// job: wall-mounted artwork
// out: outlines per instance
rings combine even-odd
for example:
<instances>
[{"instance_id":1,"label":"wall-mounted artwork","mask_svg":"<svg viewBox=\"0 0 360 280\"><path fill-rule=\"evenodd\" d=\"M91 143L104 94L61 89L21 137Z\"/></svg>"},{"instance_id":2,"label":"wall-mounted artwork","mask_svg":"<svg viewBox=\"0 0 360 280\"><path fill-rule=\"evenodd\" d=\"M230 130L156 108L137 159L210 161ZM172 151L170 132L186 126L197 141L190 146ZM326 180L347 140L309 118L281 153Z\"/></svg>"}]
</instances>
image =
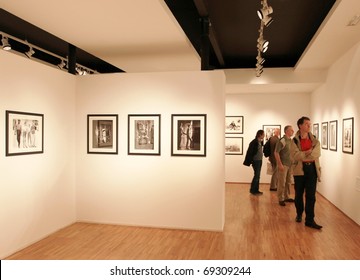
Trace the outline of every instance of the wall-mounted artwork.
<instances>
[{"instance_id":1,"label":"wall-mounted artwork","mask_svg":"<svg viewBox=\"0 0 360 280\"><path fill-rule=\"evenodd\" d=\"M226 116L225 119L225 133L231 133L229 134L236 133L243 134L244 128L244 117L242 116Z\"/></svg>"},{"instance_id":2,"label":"wall-mounted artwork","mask_svg":"<svg viewBox=\"0 0 360 280\"><path fill-rule=\"evenodd\" d=\"M100 115L87 115L87 152L90 154L118 154L118 115L106 114L102 114Z\"/></svg>"},{"instance_id":3,"label":"wall-mounted artwork","mask_svg":"<svg viewBox=\"0 0 360 280\"><path fill-rule=\"evenodd\" d=\"M128 155L160 155L160 134L161 116L158 114L154 115L128 115Z\"/></svg>"},{"instance_id":4,"label":"wall-mounted artwork","mask_svg":"<svg viewBox=\"0 0 360 280\"><path fill-rule=\"evenodd\" d=\"M328 149L328 122L322 122L321 127L321 144L323 149Z\"/></svg>"},{"instance_id":5,"label":"wall-mounted artwork","mask_svg":"<svg viewBox=\"0 0 360 280\"><path fill-rule=\"evenodd\" d=\"M225 154L228 155L243 155L243 137L230 136L226 136L228 137L225 137Z\"/></svg>"},{"instance_id":6,"label":"wall-mounted artwork","mask_svg":"<svg viewBox=\"0 0 360 280\"><path fill-rule=\"evenodd\" d=\"M44 153L44 115L42 114L24 112L12 111L6 111L6 156L24 155L29 154Z\"/></svg>"},{"instance_id":7,"label":"wall-mounted artwork","mask_svg":"<svg viewBox=\"0 0 360 280\"><path fill-rule=\"evenodd\" d=\"M206 114L193 114L195 115L186 114L180 115L172 114L172 118L171 129L172 132L171 137L171 156L206 156Z\"/></svg>"},{"instance_id":8,"label":"wall-mounted artwork","mask_svg":"<svg viewBox=\"0 0 360 280\"><path fill-rule=\"evenodd\" d=\"M338 124L337 120L334 120L329 122L329 149L333 151L337 151L337 130Z\"/></svg>"},{"instance_id":9,"label":"wall-mounted artwork","mask_svg":"<svg viewBox=\"0 0 360 280\"><path fill-rule=\"evenodd\" d=\"M281 125L263 125L263 128L265 135L264 139L264 143L268 141L274 134L275 129L278 128L280 131L281 134Z\"/></svg>"},{"instance_id":10,"label":"wall-mounted artwork","mask_svg":"<svg viewBox=\"0 0 360 280\"><path fill-rule=\"evenodd\" d=\"M320 124L317 123L313 124L313 134L319 141L319 125Z\"/></svg>"},{"instance_id":11,"label":"wall-mounted artwork","mask_svg":"<svg viewBox=\"0 0 360 280\"><path fill-rule=\"evenodd\" d=\"M354 140L354 117L350 118L343 119L342 141L342 151L345 153L353 154Z\"/></svg>"}]
</instances>

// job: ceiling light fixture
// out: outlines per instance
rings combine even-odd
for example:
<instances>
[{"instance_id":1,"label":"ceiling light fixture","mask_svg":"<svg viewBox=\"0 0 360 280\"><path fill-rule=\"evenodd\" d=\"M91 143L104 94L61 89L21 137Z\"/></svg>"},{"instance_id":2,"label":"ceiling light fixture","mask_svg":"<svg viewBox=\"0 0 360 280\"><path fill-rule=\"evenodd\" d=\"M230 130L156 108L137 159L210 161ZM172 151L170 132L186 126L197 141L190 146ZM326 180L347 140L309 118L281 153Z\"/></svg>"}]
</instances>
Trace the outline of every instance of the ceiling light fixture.
<instances>
[{"instance_id":1,"label":"ceiling light fixture","mask_svg":"<svg viewBox=\"0 0 360 280\"><path fill-rule=\"evenodd\" d=\"M6 51L7 51L11 50L11 46L8 41L8 38L4 36L2 36L2 41L1 39L2 43L2 49Z\"/></svg>"},{"instance_id":2,"label":"ceiling light fixture","mask_svg":"<svg viewBox=\"0 0 360 280\"><path fill-rule=\"evenodd\" d=\"M256 59L256 77L260 77L263 72L263 65L265 61L265 60L262 56L262 54L266 52L268 50L269 46L269 41L268 41L263 38L264 28L264 27L268 27L273 21L272 17L267 16L273 13L273 8L269 6L268 7L267 0L261 0L262 9L258 10L257 14L261 21L260 23L259 36L257 40L257 49L258 53Z\"/></svg>"},{"instance_id":3,"label":"ceiling light fixture","mask_svg":"<svg viewBox=\"0 0 360 280\"><path fill-rule=\"evenodd\" d=\"M258 9L257 13L260 19L262 20L269 15L273 13L273 8L270 6L267 7L259 10Z\"/></svg>"},{"instance_id":4,"label":"ceiling light fixture","mask_svg":"<svg viewBox=\"0 0 360 280\"><path fill-rule=\"evenodd\" d=\"M38 61L47 65L59 68L61 70L66 70L68 64L68 58L63 57L37 46L30 43L26 40L22 40L6 33L0 31L2 47L2 49L16 53L16 52L20 52L24 54L29 58L33 58ZM35 50L43 53L42 52L55 58L61 62L59 64L55 64L42 60L39 58L34 58ZM80 64L76 62L76 66L79 70L76 72L80 75L95 74L100 73ZM20 43L24 45L28 46L29 50L26 52L21 51L15 48L15 44L13 50L10 45L8 40L10 37L12 41Z\"/></svg>"},{"instance_id":5,"label":"ceiling light fixture","mask_svg":"<svg viewBox=\"0 0 360 280\"><path fill-rule=\"evenodd\" d=\"M57 65L60 70L63 70L66 65L65 61L62 59L60 63Z\"/></svg>"},{"instance_id":6,"label":"ceiling light fixture","mask_svg":"<svg viewBox=\"0 0 360 280\"><path fill-rule=\"evenodd\" d=\"M35 55L35 51L34 51L32 46L30 46L29 49L29 51L25 52L25 55L29 58L31 58L34 53Z\"/></svg>"}]
</instances>

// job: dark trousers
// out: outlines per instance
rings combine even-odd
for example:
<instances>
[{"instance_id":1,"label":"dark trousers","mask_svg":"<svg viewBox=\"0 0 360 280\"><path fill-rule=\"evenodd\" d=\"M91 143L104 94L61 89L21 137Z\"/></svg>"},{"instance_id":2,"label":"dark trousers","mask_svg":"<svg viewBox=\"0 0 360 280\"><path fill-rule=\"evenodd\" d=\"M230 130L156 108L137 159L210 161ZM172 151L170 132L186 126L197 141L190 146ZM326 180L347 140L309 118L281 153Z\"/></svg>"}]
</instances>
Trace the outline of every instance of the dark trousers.
<instances>
[{"instance_id":1,"label":"dark trousers","mask_svg":"<svg viewBox=\"0 0 360 280\"><path fill-rule=\"evenodd\" d=\"M262 164L262 160L255 160L252 162L252 166L254 171L254 176L251 183L250 192L253 193L257 193L259 190L260 176Z\"/></svg>"},{"instance_id":2,"label":"dark trousers","mask_svg":"<svg viewBox=\"0 0 360 280\"><path fill-rule=\"evenodd\" d=\"M305 211L306 217L305 222L313 222L315 217L314 210L315 203L316 199L316 193L317 175L315 165L314 163L310 164L305 164L304 162L303 166L304 176L294 176L295 190L295 203L297 215L301 216L304 210L304 204L303 197L305 191Z\"/></svg>"}]
</instances>

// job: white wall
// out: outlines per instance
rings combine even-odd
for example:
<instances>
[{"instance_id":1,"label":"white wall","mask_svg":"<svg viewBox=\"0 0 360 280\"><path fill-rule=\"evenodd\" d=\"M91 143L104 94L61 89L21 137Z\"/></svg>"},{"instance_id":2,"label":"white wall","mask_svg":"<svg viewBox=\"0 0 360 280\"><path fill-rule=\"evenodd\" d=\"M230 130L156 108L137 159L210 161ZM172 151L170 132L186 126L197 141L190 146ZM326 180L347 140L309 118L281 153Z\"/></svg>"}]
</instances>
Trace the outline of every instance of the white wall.
<instances>
[{"instance_id":1,"label":"white wall","mask_svg":"<svg viewBox=\"0 0 360 280\"><path fill-rule=\"evenodd\" d=\"M59 71L50 67L4 51L0 51L0 145L1 149L0 158L0 258L4 257L75 221L75 144L74 140L75 127L73 122L75 114L75 77ZM44 114L44 154L5 156L5 110L11 110Z\"/></svg>"},{"instance_id":2,"label":"white wall","mask_svg":"<svg viewBox=\"0 0 360 280\"><path fill-rule=\"evenodd\" d=\"M296 121L302 116L310 116L310 94L308 93L241 93L237 94L226 94L226 116L244 116L244 133L238 136L244 137L243 155L226 155L225 159L226 167L226 182L239 182L250 183L253 176L253 171L252 167L248 167L243 165L244 158L249 144L255 137L257 130L263 129L263 125L281 125L281 136L285 125L292 125L295 131L297 131ZM263 157L263 163L260 180L261 183L269 183L272 177L266 174L266 165L267 159Z\"/></svg>"},{"instance_id":3,"label":"white wall","mask_svg":"<svg viewBox=\"0 0 360 280\"><path fill-rule=\"evenodd\" d=\"M338 121L337 151L333 151L322 149L321 163L322 167L322 181L318 186L318 190L329 200L342 211L360 225L360 140L359 136L360 126L360 61L360 44L358 44L348 52L341 58L329 69L326 84L312 94L311 107L313 122L319 123L320 127L322 122ZM346 154L342 152L342 132L343 118L354 117L354 154Z\"/></svg>"},{"instance_id":4,"label":"white wall","mask_svg":"<svg viewBox=\"0 0 360 280\"><path fill-rule=\"evenodd\" d=\"M141 74L115 74L84 77L78 81L77 88L77 185L77 218L82 221L146 226L214 230L222 230L224 223L224 123L223 118L225 110L224 93L225 78L223 72L198 72L185 72ZM207 157L172 157L170 144L171 136L171 114L207 114ZM161 156L149 156L127 155L127 114L161 114ZM87 154L86 135L87 114L119 114L119 155L109 155Z\"/></svg>"}]
</instances>

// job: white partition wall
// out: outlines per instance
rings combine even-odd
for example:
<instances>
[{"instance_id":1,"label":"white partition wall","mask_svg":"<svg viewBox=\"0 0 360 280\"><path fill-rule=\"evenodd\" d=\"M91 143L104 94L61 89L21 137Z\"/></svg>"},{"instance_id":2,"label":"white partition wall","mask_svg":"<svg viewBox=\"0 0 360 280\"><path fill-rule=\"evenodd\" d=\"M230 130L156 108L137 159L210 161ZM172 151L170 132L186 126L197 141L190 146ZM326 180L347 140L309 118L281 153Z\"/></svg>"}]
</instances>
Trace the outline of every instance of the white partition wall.
<instances>
[{"instance_id":1,"label":"white partition wall","mask_svg":"<svg viewBox=\"0 0 360 280\"><path fill-rule=\"evenodd\" d=\"M150 73L138 74L116 74L86 77L78 80L77 89L77 158L77 216L79 221L172 228L179 228L209 230L222 230L224 223L224 116L225 112L224 97L225 78L223 73L215 71L207 72L196 72ZM206 114L206 157L171 156L171 114ZM128 114L161 114L161 155L128 155ZM118 130L118 155L87 154L87 131L86 127L88 114L117 114L119 119Z\"/></svg>"},{"instance_id":2,"label":"white partition wall","mask_svg":"<svg viewBox=\"0 0 360 280\"><path fill-rule=\"evenodd\" d=\"M76 221L75 210L75 125L74 121L75 113L75 92L76 78L71 75L13 54L4 51L0 51L0 174L0 259L46 236L51 233ZM5 157L5 110L7 110L44 114L44 153Z\"/></svg>"}]
</instances>

